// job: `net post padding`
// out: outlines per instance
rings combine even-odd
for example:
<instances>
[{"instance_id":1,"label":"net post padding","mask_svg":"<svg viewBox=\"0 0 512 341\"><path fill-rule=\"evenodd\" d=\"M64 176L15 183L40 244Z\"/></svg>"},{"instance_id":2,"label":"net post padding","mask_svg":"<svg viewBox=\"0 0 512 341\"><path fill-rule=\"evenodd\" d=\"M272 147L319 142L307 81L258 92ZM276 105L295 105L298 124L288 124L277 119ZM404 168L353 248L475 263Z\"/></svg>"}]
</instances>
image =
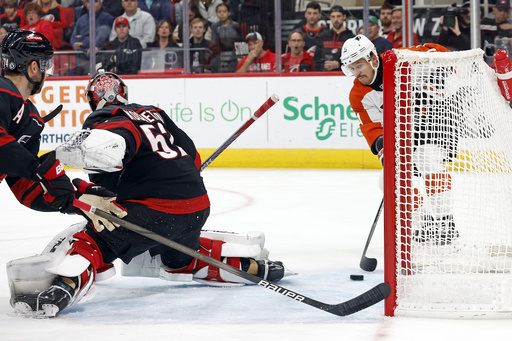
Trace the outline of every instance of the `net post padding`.
<instances>
[{"instance_id":1,"label":"net post padding","mask_svg":"<svg viewBox=\"0 0 512 341\"><path fill-rule=\"evenodd\" d=\"M392 292L385 302L385 315L390 316L410 316L464 318L512 318L512 211L510 207L512 196L512 111L499 90L494 72L483 60L483 50L475 49L461 52L417 52L405 50L394 50L384 53L384 214L385 280L392 288ZM438 226L453 227L457 233L454 237L440 242L440 232L432 233L423 239L417 237L426 231L437 231ZM450 180L440 186L439 177Z\"/></svg>"}]
</instances>

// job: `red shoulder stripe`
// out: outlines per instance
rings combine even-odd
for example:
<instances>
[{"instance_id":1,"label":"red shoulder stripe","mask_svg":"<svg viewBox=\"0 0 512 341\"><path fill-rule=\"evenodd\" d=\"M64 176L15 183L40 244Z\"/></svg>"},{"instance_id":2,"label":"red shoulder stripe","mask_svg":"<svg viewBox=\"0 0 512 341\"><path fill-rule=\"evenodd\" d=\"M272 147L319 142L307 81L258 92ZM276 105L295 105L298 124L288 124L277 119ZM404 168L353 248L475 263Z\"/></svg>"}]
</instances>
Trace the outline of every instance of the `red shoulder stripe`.
<instances>
[{"instance_id":1,"label":"red shoulder stripe","mask_svg":"<svg viewBox=\"0 0 512 341\"><path fill-rule=\"evenodd\" d=\"M142 142L142 138L136 126L130 121L126 121L102 123L96 126L95 128L109 130L107 129L121 128L125 129L131 132L134 137L136 141L136 146L137 152Z\"/></svg>"}]
</instances>

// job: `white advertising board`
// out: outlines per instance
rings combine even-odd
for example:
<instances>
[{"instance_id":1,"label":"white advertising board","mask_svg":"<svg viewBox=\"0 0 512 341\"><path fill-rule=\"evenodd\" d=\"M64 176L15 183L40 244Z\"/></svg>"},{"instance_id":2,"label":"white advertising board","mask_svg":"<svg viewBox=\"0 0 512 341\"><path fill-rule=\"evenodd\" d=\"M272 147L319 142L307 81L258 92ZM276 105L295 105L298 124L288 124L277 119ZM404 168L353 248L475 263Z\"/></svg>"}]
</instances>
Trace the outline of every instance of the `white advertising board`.
<instances>
[{"instance_id":1,"label":"white advertising board","mask_svg":"<svg viewBox=\"0 0 512 341\"><path fill-rule=\"evenodd\" d=\"M282 149L368 149L367 145L359 129L359 122L349 103L349 93L353 83L353 77L335 76L291 76L259 77L231 77L214 78L194 77L184 78L124 79L129 89L129 101L144 104L151 104L161 108L184 130L192 137L198 148L217 148L247 120L271 94L276 93L281 100L245 132L231 147L236 148ZM80 128L90 110L85 98L86 80L54 80L48 79L41 93L32 98L43 116L47 114L61 103L65 106L60 115L46 125L42 138L42 150L53 149L68 137L70 133Z\"/></svg>"}]
</instances>

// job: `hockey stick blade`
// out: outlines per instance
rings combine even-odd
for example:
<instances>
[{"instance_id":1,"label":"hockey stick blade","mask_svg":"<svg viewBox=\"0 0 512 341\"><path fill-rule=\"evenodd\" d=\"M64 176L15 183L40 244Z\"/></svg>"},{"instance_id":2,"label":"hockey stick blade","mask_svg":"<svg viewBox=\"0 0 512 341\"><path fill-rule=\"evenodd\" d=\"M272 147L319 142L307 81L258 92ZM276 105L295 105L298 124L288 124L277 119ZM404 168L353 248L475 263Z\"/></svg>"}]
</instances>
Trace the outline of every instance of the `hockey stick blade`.
<instances>
[{"instance_id":1,"label":"hockey stick blade","mask_svg":"<svg viewBox=\"0 0 512 341\"><path fill-rule=\"evenodd\" d=\"M367 257L366 255L369 245L371 241L377 224L383 208L384 200L382 200L371 228L360 262L360 268L365 271L371 272L375 270L377 266L377 259Z\"/></svg>"},{"instance_id":2,"label":"hockey stick blade","mask_svg":"<svg viewBox=\"0 0 512 341\"><path fill-rule=\"evenodd\" d=\"M61 104L50 113L42 118L45 123L49 122L50 121L56 116L59 114L63 107L63 105Z\"/></svg>"},{"instance_id":3,"label":"hockey stick blade","mask_svg":"<svg viewBox=\"0 0 512 341\"><path fill-rule=\"evenodd\" d=\"M385 299L389 296L391 292L391 288L389 284L384 282L379 284L371 289L356 297L352 299L342 303L334 305L325 305L327 306L321 309L336 315L341 316L346 316L352 314L369 307Z\"/></svg>"},{"instance_id":4,"label":"hockey stick blade","mask_svg":"<svg viewBox=\"0 0 512 341\"><path fill-rule=\"evenodd\" d=\"M375 270L377 266L377 259L373 258L368 258L370 257L363 256L360 262L360 268L365 271L371 272Z\"/></svg>"},{"instance_id":5,"label":"hockey stick blade","mask_svg":"<svg viewBox=\"0 0 512 341\"><path fill-rule=\"evenodd\" d=\"M101 210L88 204L75 199L74 206L80 209L109 220L130 230L197 259L226 271L260 286L302 303L306 304L332 314L339 316L344 316L352 314L373 305L386 298L391 292L390 286L386 283L382 283L362 294L348 301L337 304L328 304L310 298L290 290L274 283L263 280L261 278L224 263L220 261L153 232L133 223Z\"/></svg>"}]
</instances>

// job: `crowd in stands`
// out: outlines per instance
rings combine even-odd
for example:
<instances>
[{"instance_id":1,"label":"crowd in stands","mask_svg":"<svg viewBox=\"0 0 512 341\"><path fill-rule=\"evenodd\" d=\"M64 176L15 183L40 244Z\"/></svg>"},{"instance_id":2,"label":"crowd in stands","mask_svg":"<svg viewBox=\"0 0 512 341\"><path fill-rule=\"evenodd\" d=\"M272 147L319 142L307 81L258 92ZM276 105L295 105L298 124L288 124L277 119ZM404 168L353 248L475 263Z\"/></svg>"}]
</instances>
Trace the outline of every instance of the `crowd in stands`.
<instances>
[{"instance_id":1,"label":"crowd in stands","mask_svg":"<svg viewBox=\"0 0 512 341\"><path fill-rule=\"evenodd\" d=\"M143 63L147 69L170 69L174 67L183 68L183 15L188 12L183 7L182 0L94 0L95 22L95 47L90 47L89 12L89 0L4 0L0 12L0 40L11 30L20 28L38 31L46 36L57 51L68 51L74 55L74 67L64 74L71 75L85 75L89 73L89 57L94 53L98 66L122 74L140 74ZM240 22L245 5L257 2L253 0L190 0L188 1L190 68L192 73L220 73L271 72L276 71L276 55L266 42L265 29L257 22ZM340 58L342 46L346 40L364 31L362 26L354 33L346 27L347 11L341 6L336 5L323 13L318 1L312 1L307 4L302 21L290 31L281 59L282 72L340 71ZM375 44L379 53L402 46L402 8L389 0L369 17L369 37ZM446 11L440 19L441 33L435 41L453 50L470 49L470 0L463 0L462 4ZM512 36L512 24L509 20L510 14L510 0L491 0L494 14L481 20L482 47L494 45L496 38ZM149 63L144 62L144 51L154 51ZM419 44L419 37L414 33L414 44ZM454 21L450 12L456 13Z\"/></svg>"}]
</instances>

